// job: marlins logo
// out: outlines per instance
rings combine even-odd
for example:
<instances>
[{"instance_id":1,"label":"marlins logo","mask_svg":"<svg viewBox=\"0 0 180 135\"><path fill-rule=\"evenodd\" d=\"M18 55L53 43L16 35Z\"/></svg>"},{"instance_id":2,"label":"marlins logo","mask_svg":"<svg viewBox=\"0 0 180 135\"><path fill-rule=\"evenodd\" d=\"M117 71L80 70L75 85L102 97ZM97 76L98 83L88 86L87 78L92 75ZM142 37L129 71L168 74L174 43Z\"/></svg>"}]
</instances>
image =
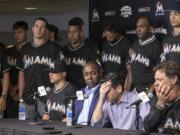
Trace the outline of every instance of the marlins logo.
<instances>
[{"instance_id":1,"label":"marlins logo","mask_svg":"<svg viewBox=\"0 0 180 135\"><path fill-rule=\"evenodd\" d=\"M94 8L93 13L92 22L96 22L101 20L100 19L98 11L95 9Z\"/></svg>"},{"instance_id":2,"label":"marlins logo","mask_svg":"<svg viewBox=\"0 0 180 135\"><path fill-rule=\"evenodd\" d=\"M121 12L121 16L124 16L122 17L127 18L132 15L132 8L131 7L126 5L127 6L123 6L120 10Z\"/></svg>"},{"instance_id":3,"label":"marlins logo","mask_svg":"<svg viewBox=\"0 0 180 135\"><path fill-rule=\"evenodd\" d=\"M156 10L155 15L158 16L164 15L164 11L162 3L159 1L157 1L156 6Z\"/></svg>"}]
</instances>

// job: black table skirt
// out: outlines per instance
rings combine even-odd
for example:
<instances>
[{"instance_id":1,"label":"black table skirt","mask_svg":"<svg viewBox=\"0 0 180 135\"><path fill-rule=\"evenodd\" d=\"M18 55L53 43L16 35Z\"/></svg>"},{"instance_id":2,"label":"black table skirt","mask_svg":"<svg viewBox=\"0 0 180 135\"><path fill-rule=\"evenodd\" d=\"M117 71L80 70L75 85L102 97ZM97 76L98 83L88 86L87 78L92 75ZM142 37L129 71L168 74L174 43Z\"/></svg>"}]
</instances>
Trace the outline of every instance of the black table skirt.
<instances>
[{"instance_id":1,"label":"black table skirt","mask_svg":"<svg viewBox=\"0 0 180 135\"><path fill-rule=\"evenodd\" d=\"M55 122L44 122L40 125L31 125L34 124L32 121L21 121L14 119L0 119L0 135L54 135L61 135L66 133L70 133L73 135L168 135L166 134L158 134L154 133L148 134L142 131L123 130L106 128L93 128L89 127L77 128L72 128L66 127L65 123ZM53 128L55 129L52 129ZM60 133L61 132L63 133Z\"/></svg>"}]
</instances>

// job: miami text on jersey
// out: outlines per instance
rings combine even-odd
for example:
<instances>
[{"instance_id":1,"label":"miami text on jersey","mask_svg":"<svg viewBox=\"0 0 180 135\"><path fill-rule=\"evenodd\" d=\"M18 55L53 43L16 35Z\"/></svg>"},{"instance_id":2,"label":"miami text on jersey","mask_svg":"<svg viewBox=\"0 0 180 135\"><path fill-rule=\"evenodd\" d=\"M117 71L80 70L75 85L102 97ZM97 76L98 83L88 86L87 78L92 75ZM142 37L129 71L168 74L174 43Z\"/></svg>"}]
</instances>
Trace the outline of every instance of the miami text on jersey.
<instances>
[{"instance_id":1,"label":"miami text on jersey","mask_svg":"<svg viewBox=\"0 0 180 135\"><path fill-rule=\"evenodd\" d=\"M65 58L66 64L69 65L73 64L76 65L84 66L86 64L86 60L79 57L78 58L74 57L72 58Z\"/></svg>"},{"instance_id":2,"label":"miami text on jersey","mask_svg":"<svg viewBox=\"0 0 180 135\"><path fill-rule=\"evenodd\" d=\"M131 56L131 62L135 61L140 63L148 67L149 67L149 64L150 62L149 58L146 57L140 54L133 52Z\"/></svg>"},{"instance_id":3,"label":"miami text on jersey","mask_svg":"<svg viewBox=\"0 0 180 135\"><path fill-rule=\"evenodd\" d=\"M65 113L65 105L63 105L57 102L52 102L49 100L47 100L47 103L48 111L52 110L50 111L56 111Z\"/></svg>"},{"instance_id":4,"label":"miami text on jersey","mask_svg":"<svg viewBox=\"0 0 180 135\"><path fill-rule=\"evenodd\" d=\"M105 62L109 61L112 62L116 63L121 64L121 57L117 55L111 54L107 54L103 52L102 55L102 61Z\"/></svg>"},{"instance_id":5,"label":"miami text on jersey","mask_svg":"<svg viewBox=\"0 0 180 135\"><path fill-rule=\"evenodd\" d=\"M168 128L180 130L180 123L176 118L176 121L174 123L173 121L170 117L168 120L167 118L166 124L165 122L164 128Z\"/></svg>"},{"instance_id":6,"label":"miami text on jersey","mask_svg":"<svg viewBox=\"0 0 180 135\"><path fill-rule=\"evenodd\" d=\"M180 44L171 44L165 43L164 46L164 55L172 52L175 53L180 53Z\"/></svg>"},{"instance_id":7,"label":"miami text on jersey","mask_svg":"<svg viewBox=\"0 0 180 135\"><path fill-rule=\"evenodd\" d=\"M54 68L54 63L52 59L44 56L40 57L41 56L32 56L24 55L23 62L24 60L24 67L25 69L32 65L36 64L47 65L49 67Z\"/></svg>"}]
</instances>

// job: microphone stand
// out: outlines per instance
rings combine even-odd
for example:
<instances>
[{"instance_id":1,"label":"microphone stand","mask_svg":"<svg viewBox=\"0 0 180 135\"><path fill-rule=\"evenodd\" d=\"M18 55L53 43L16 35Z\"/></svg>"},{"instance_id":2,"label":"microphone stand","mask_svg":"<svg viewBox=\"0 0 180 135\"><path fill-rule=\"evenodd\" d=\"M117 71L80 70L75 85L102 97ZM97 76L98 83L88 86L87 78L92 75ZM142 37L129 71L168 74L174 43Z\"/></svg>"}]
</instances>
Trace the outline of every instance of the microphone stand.
<instances>
[{"instance_id":1,"label":"microphone stand","mask_svg":"<svg viewBox=\"0 0 180 135\"><path fill-rule=\"evenodd\" d=\"M82 128L84 126L77 124L76 120L77 121L75 118L75 100L78 98L72 98L72 124L71 128Z\"/></svg>"},{"instance_id":2,"label":"microphone stand","mask_svg":"<svg viewBox=\"0 0 180 135\"><path fill-rule=\"evenodd\" d=\"M33 99L34 97L34 120L33 118L34 121L33 122L29 122L30 125L41 125L44 123L39 121L38 120L38 99L39 95L37 86L36 82L37 84L37 73L35 73L34 76L35 84L34 93L33 97L34 95Z\"/></svg>"},{"instance_id":3,"label":"microphone stand","mask_svg":"<svg viewBox=\"0 0 180 135\"><path fill-rule=\"evenodd\" d=\"M35 104L34 107L35 113L34 118L34 122L38 122L38 93L36 89L34 92L34 100Z\"/></svg>"},{"instance_id":4,"label":"microphone stand","mask_svg":"<svg viewBox=\"0 0 180 135\"><path fill-rule=\"evenodd\" d=\"M140 110L139 109L140 103L139 101L136 105L135 103L136 107L136 130L139 130L140 118Z\"/></svg>"}]
</instances>

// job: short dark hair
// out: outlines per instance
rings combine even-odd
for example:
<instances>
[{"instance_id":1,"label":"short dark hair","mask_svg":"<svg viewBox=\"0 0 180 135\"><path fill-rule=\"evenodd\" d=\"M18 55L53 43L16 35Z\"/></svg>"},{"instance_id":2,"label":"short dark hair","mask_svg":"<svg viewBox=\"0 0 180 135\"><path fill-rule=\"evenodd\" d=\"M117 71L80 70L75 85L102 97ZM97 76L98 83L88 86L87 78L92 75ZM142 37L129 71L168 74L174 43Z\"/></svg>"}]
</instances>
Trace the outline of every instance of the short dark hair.
<instances>
[{"instance_id":1,"label":"short dark hair","mask_svg":"<svg viewBox=\"0 0 180 135\"><path fill-rule=\"evenodd\" d=\"M105 77L105 81L111 81L111 87L115 88L119 85L123 85L122 86L124 90L124 86L127 74L127 70L123 70L125 71L121 71L120 73L108 73Z\"/></svg>"},{"instance_id":2,"label":"short dark hair","mask_svg":"<svg viewBox=\"0 0 180 135\"><path fill-rule=\"evenodd\" d=\"M148 21L149 25L150 26L154 26L154 25L151 19L149 18L151 17L145 16L139 16L136 21L136 22L140 19L144 19Z\"/></svg>"},{"instance_id":3,"label":"short dark hair","mask_svg":"<svg viewBox=\"0 0 180 135\"><path fill-rule=\"evenodd\" d=\"M93 61L89 61L84 65L83 69L84 71L84 68L88 65L95 65L97 67L98 71L101 71L102 69L101 65L97 62L92 60Z\"/></svg>"},{"instance_id":4,"label":"short dark hair","mask_svg":"<svg viewBox=\"0 0 180 135\"><path fill-rule=\"evenodd\" d=\"M44 22L45 22L45 26L47 27L48 26L48 22L45 18L41 17L37 18L33 21L33 27L35 23L35 22L39 20L40 20Z\"/></svg>"},{"instance_id":5,"label":"short dark hair","mask_svg":"<svg viewBox=\"0 0 180 135\"><path fill-rule=\"evenodd\" d=\"M109 22L107 23L106 23L105 27L105 31L116 32L114 33L124 34L124 32L120 26L121 25L117 22Z\"/></svg>"},{"instance_id":6,"label":"short dark hair","mask_svg":"<svg viewBox=\"0 0 180 135\"><path fill-rule=\"evenodd\" d=\"M165 62L160 64L155 67L154 68L154 73L159 70L164 72L167 77L170 78L177 76L178 78L178 82L176 83L180 85L180 64L177 63L173 61L167 61L169 62Z\"/></svg>"},{"instance_id":7,"label":"short dark hair","mask_svg":"<svg viewBox=\"0 0 180 135\"><path fill-rule=\"evenodd\" d=\"M80 27L84 24L81 18L77 17L72 18L68 23L68 26L75 26L79 27L80 30L82 28Z\"/></svg>"},{"instance_id":8,"label":"short dark hair","mask_svg":"<svg viewBox=\"0 0 180 135\"><path fill-rule=\"evenodd\" d=\"M26 31L28 31L28 27L27 22L23 21L18 21L14 23L12 28L13 30L17 30L17 29L21 28Z\"/></svg>"},{"instance_id":9,"label":"short dark hair","mask_svg":"<svg viewBox=\"0 0 180 135\"><path fill-rule=\"evenodd\" d=\"M59 31L58 27L54 26L56 25L49 24L48 23L47 28L50 32L54 32L55 34L55 39L56 41L59 37L58 38Z\"/></svg>"},{"instance_id":10,"label":"short dark hair","mask_svg":"<svg viewBox=\"0 0 180 135\"><path fill-rule=\"evenodd\" d=\"M78 17L75 17L71 19L78 21L80 21L78 22L82 25L84 25L84 20L83 22L82 18Z\"/></svg>"}]
</instances>

